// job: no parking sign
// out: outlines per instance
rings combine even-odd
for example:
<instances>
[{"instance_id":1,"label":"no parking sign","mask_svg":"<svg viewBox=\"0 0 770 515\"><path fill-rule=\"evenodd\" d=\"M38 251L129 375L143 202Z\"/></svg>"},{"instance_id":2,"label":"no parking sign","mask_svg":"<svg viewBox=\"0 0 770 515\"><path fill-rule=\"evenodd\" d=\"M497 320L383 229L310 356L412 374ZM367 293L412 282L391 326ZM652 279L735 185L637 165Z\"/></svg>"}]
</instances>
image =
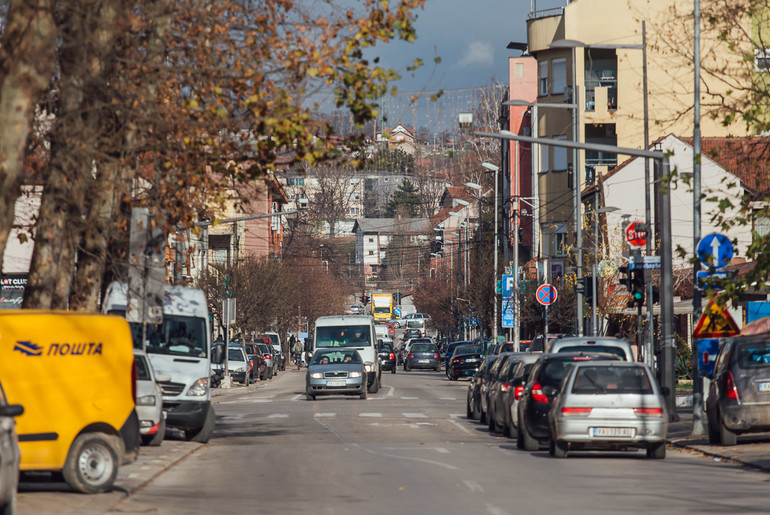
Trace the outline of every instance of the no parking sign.
<instances>
[{"instance_id":1,"label":"no parking sign","mask_svg":"<svg viewBox=\"0 0 770 515\"><path fill-rule=\"evenodd\" d=\"M548 306L552 304L556 301L557 297L557 291L555 287L547 283L542 285L537 289L536 294L536 299L541 305Z\"/></svg>"}]
</instances>

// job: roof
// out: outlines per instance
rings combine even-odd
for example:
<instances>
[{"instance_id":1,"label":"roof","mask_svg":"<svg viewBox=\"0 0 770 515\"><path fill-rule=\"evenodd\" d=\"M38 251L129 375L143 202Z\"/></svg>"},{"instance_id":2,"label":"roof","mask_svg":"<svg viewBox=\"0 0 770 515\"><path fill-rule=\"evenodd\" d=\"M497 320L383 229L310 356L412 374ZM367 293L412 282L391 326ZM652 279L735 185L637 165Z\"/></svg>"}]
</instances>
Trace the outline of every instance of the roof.
<instances>
[{"instance_id":1,"label":"roof","mask_svg":"<svg viewBox=\"0 0 770 515\"><path fill-rule=\"evenodd\" d=\"M408 233L420 233L428 231L431 226L429 218L406 218L402 219L386 218L358 218L355 222L352 232L356 232L359 227L363 233L394 233L398 229L403 229Z\"/></svg>"}]
</instances>

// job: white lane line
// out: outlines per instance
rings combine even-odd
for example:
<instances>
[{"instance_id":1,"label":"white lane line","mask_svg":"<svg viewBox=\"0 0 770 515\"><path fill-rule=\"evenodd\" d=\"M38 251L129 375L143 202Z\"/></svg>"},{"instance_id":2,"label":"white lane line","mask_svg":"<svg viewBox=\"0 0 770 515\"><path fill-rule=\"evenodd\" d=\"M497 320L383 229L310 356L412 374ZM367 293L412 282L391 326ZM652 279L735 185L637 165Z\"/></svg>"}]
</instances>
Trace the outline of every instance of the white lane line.
<instances>
[{"instance_id":1,"label":"white lane line","mask_svg":"<svg viewBox=\"0 0 770 515\"><path fill-rule=\"evenodd\" d=\"M452 398L446 397L438 399L440 400L449 401L453 401L458 400L454 397L450 397Z\"/></svg>"},{"instance_id":2,"label":"white lane line","mask_svg":"<svg viewBox=\"0 0 770 515\"><path fill-rule=\"evenodd\" d=\"M215 403L221 405L242 404L251 403L268 403L273 402L273 399L267 398L260 398L258 399L247 399L241 400L225 401Z\"/></svg>"},{"instance_id":3,"label":"white lane line","mask_svg":"<svg viewBox=\"0 0 770 515\"><path fill-rule=\"evenodd\" d=\"M452 423L461 430L470 435L472 435L471 431L466 428L463 424L456 420L450 419L449 421Z\"/></svg>"},{"instance_id":4,"label":"white lane line","mask_svg":"<svg viewBox=\"0 0 770 515\"><path fill-rule=\"evenodd\" d=\"M420 413L402 413L402 415L406 418L413 418L411 419L418 418L428 418L426 414Z\"/></svg>"},{"instance_id":5,"label":"white lane line","mask_svg":"<svg viewBox=\"0 0 770 515\"><path fill-rule=\"evenodd\" d=\"M383 414L379 413L359 413L359 417L377 417L381 418Z\"/></svg>"},{"instance_id":6,"label":"white lane line","mask_svg":"<svg viewBox=\"0 0 770 515\"><path fill-rule=\"evenodd\" d=\"M492 515L510 515L509 512L505 511L503 508L496 506L487 503L486 506L487 511Z\"/></svg>"},{"instance_id":7,"label":"white lane line","mask_svg":"<svg viewBox=\"0 0 770 515\"><path fill-rule=\"evenodd\" d=\"M267 416L266 418L270 419L283 418L287 418L290 416L287 414L275 413Z\"/></svg>"},{"instance_id":8,"label":"white lane line","mask_svg":"<svg viewBox=\"0 0 770 515\"><path fill-rule=\"evenodd\" d=\"M414 456L402 456L381 452L366 448L359 444L354 444L352 446L371 454L404 460L415 461L441 467L450 470L458 470L458 467L450 464L437 461L413 457Z\"/></svg>"},{"instance_id":9,"label":"white lane line","mask_svg":"<svg viewBox=\"0 0 770 515\"><path fill-rule=\"evenodd\" d=\"M419 398L417 397L400 397L401 400L419 400Z\"/></svg>"},{"instance_id":10,"label":"white lane line","mask_svg":"<svg viewBox=\"0 0 770 515\"><path fill-rule=\"evenodd\" d=\"M224 420L236 420L244 418L245 414L241 413L240 414L226 415L222 416L221 419Z\"/></svg>"},{"instance_id":11,"label":"white lane line","mask_svg":"<svg viewBox=\"0 0 770 515\"><path fill-rule=\"evenodd\" d=\"M474 492L483 493L484 491L480 484L475 481L469 480L464 480L463 482L468 489L472 492Z\"/></svg>"},{"instance_id":12,"label":"white lane line","mask_svg":"<svg viewBox=\"0 0 770 515\"><path fill-rule=\"evenodd\" d=\"M317 418L332 418L336 417L336 413L315 413L314 417L315 416Z\"/></svg>"}]
</instances>

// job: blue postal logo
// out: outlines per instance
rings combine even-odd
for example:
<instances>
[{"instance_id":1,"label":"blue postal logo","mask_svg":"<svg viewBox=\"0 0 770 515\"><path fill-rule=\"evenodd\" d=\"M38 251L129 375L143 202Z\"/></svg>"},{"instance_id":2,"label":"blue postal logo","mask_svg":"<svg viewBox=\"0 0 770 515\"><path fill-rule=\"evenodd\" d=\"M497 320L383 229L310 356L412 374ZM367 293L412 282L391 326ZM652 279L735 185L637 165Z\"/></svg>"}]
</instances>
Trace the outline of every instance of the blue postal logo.
<instances>
[{"instance_id":1,"label":"blue postal logo","mask_svg":"<svg viewBox=\"0 0 770 515\"><path fill-rule=\"evenodd\" d=\"M70 356L93 355L102 355L102 343L88 342L90 343L53 343L48 346L47 353L45 347L33 343L29 341L17 341L14 350L26 355L35 357L44 355L51 356Z\"/></svg>"},{"instance_id":2,"label":"blue postal logo","mask_svg":"<svg viewBox=\"0 0 770 515\"><path fill-rule=\"evenodd\" d=\"M29 356L38 356L42 355L43 347L41 347L28 341L17 341L16 345L14 346L14 350L20 352Z\"/></svg>"}]
</instances>

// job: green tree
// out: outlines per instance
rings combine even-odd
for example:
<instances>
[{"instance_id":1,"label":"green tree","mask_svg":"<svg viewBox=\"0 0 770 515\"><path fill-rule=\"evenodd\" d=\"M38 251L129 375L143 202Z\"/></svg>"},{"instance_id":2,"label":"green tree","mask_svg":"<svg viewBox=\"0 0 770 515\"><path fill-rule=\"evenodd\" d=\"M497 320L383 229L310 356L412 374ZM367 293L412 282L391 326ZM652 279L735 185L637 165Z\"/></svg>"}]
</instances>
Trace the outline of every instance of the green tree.
<instances>
[{"instance_id":1,"label":"green tree","mask_svg":"<svg viewBox=\"0 0 770 515\"><path fill-rule=\"evenodd\" d=\"M404 206L409 216L414 217L418 216L422 199L415 185L410 180L406 179L399 185L399 187L392 195L386 207L386 217L394 217L400 206Z\"/></svg>"}]
</instances>

